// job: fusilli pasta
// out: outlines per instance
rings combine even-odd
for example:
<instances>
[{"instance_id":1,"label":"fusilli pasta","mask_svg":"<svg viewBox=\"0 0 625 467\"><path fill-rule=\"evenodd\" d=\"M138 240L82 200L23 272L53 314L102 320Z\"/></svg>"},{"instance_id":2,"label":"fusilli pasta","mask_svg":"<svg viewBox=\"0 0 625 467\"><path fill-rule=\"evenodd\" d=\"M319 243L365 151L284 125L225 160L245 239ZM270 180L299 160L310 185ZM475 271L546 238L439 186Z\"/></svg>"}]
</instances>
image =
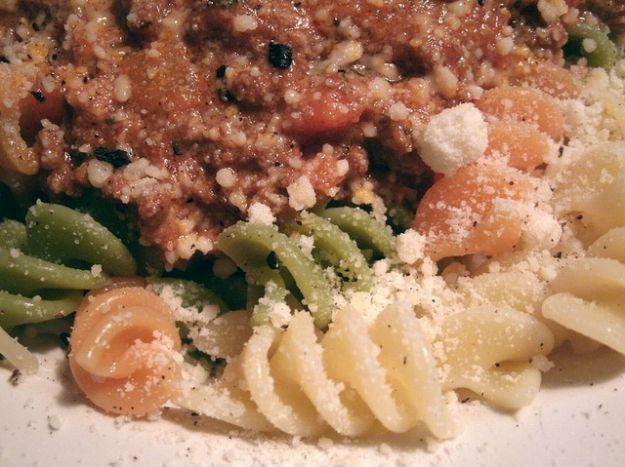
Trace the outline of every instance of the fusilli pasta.
<instances>
[{"instance_id":1,"label":"fusilli pasta","mask_svg":"<svg viewBox=\"0 0 625 467\"><path fill-rule=\"evenodd\" d=\"M170 309L164 301L154 294L142 288L132 287L123 287L99 292L91 292L83 301L77 312L73 331L71 337L70 367L77 384L94 404L107 412L140 416L156 411L177 392L180 378L180 338Z\"/></svg>"},{"instance_id":2,"label":"fusilli pasta","mask_svg":"<svg viewBox=\"0 0 625 467\"><path fill-rule=\"evenodd\" d=\"M261 414L277 429L294 435L315 436L326 430L328 425L341 434L352 436L363 434L376 420L390 431L405 432L421 421L438 437L449 437L452 430L435 360L416 317L410 308L399 304L387 308L370 327L355 309L348 307L338 312L328 332L320 338L309 314L297 312L284 332L268 325L257 327L240 356L229 364L230 371L213 387L190 389L179 403L210 416L250 428L249 419L266 429L266 424L257 422ZM239 413L235 416L221 412L210 401L214 394L219 391Z\"/></svg>"},{"instance_id":3,"label":"fusilli pasta","mask_svg":"<svg viewBox=\"0 0 625 467\"><path fill-rule=\"evenodd\" d=\"M444 356L442 360L444 389L468 388L498 406L509 409L517 409L530 403L538 392L541 380L540 372L529 363L533 357L549 354L554 347L554 337L548 327L532 316L506 307L483 307L471 309L446 317L441 325L440 333Z\"/></svg>"},{"instance_id":4,"label":"fusilli pasta","mask_svg":"<svg viewBox=\"0 0 625 467\"><path fill-rule=\"evenodd\" d=\"M544 316L571 330L609 347L625 355L625 314L623 310L623 301L625 297L625 228L617 228L609 231L593 243L588 250L589 257L577 260L562 270L551 285L555 294L546 299L542 306Z\"/></svg>"}]
</instances>

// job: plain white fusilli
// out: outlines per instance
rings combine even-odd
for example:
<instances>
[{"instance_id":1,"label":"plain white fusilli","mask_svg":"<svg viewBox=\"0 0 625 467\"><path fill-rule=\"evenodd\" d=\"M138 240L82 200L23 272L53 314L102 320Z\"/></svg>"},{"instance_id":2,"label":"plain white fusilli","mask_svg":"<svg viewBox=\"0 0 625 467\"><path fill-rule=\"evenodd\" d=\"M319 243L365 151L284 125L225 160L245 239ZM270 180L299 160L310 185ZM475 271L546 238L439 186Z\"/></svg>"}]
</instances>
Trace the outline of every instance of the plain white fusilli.
<instances>
[{"instance_id":1,"label":"plain white fusilli","mask_svg":"<svg viewBox=\"0 0 625 467\"><path fill-rule=\"evenodd\" d=\"M542 307L544 316L580 334L609 347L625 355L625 227L611 230L595 241L588 249L589 257L578 260L562 270L550 286L556 293L545 300Z\"/></svg>"}]
</instances>

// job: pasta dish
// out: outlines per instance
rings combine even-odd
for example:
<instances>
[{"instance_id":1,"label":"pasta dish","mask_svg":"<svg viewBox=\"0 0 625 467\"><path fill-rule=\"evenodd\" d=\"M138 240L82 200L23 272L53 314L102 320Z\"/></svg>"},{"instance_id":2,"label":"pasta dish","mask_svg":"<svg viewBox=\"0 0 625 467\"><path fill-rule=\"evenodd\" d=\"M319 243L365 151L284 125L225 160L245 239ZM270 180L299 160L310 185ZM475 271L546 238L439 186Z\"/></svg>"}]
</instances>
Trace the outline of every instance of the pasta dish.
<instances>
[{"instance_id":1,"label":"pasta dish","mask_svg":"<svg viewBox=\"0 0 625 467\"><path fill-rule=\"evenodd\" d=\"M511 413L535 400L556 348L578 355L606 347L625 356L625 6L617 0L339 0L275 1L219 0L4 0L0 6L0 353L14 375L37 373L38 357L23 344L25 335L56 335L66 347L70 372L86 403L108 414L144 418L172 406L247 430L316 439L329 432L346 437L371 436L372 432L406 433L418 427L441 441L458 435L457 414L468 397Z\"/></svg>"}]
</instances>

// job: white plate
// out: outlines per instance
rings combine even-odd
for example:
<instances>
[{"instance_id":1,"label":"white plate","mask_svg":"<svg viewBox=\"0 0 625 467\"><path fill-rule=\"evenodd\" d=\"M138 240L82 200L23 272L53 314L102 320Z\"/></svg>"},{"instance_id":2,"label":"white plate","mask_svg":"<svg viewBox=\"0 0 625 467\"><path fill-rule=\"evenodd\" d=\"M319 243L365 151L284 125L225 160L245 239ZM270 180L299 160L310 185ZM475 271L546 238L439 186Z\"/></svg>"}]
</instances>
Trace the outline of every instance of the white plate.
<instances>
[{"instance_id":1,"label":"white plate","mask_svg":"<svg viewBox=\"0 0 625 467\"><path fill-rule=\"evenodd\" d=\"M59 348L37 353L43 366L37 375L25 377L16 387L8 382L11 372L7 367L0 367L0 464L88 465L195 464L328 464L432 463L437 464L573 464L622 465L625 461L625 359L606 349L582 357L556 356L556 366L545 376L543 389L535 402L515 415L499 413L476 402L461 405L461 423L463 430L457 438L446 442L433 442L414 434L357 441L337 439L310 442L284 437L260 437L241 433L225 425L173 409L168 410L156 421L129 421L104 415L88 405L76 390L69 375L66 361Z\"/></svg>"}]
</instances>

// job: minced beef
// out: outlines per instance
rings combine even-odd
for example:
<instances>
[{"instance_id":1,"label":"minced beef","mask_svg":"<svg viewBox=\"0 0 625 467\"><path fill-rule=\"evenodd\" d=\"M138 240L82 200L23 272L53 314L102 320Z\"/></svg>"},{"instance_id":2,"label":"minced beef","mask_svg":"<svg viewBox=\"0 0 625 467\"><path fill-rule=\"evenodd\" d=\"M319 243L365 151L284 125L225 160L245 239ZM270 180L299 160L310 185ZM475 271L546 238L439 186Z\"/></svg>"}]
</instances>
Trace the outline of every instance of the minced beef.
<instances>
[{"instance_id":1,"label":"minced beef","mask_svg":"<svg viewBox=\"0 0 625 467\"><path fill-rule=\"evenodd\" d=\"M332 198L351 200L355 190L370 187L389 202L414 203L433 178L414 149L414 134L430 116L453 104L474 99L484 90L528 72L527 63L562 62L561 45L567 40L563 19L547 24L540 21L535 1L333 0L297 1L207 0L104 0L80 3L24 1L0 20L0 39L8 61L22 50L25 43L40 38L47 55L38 62L34 87L46 100L22 106L22 134L41 158L41 174L52 193L79 196L86 190L96 188L105 196L132 206L139 218L143 243L159 246L169 264L189 258L195 251L210 252L222 228L245 217L251 203L265 203L280 220L293 215L297 209L314 207ZM122 164L110 164L96 153L98 147L121 151L128 159ZM296 196L304 186L308 196ZM569 0L568 5L582 7L579 2Z\"/></svg>"}]
</instances>

